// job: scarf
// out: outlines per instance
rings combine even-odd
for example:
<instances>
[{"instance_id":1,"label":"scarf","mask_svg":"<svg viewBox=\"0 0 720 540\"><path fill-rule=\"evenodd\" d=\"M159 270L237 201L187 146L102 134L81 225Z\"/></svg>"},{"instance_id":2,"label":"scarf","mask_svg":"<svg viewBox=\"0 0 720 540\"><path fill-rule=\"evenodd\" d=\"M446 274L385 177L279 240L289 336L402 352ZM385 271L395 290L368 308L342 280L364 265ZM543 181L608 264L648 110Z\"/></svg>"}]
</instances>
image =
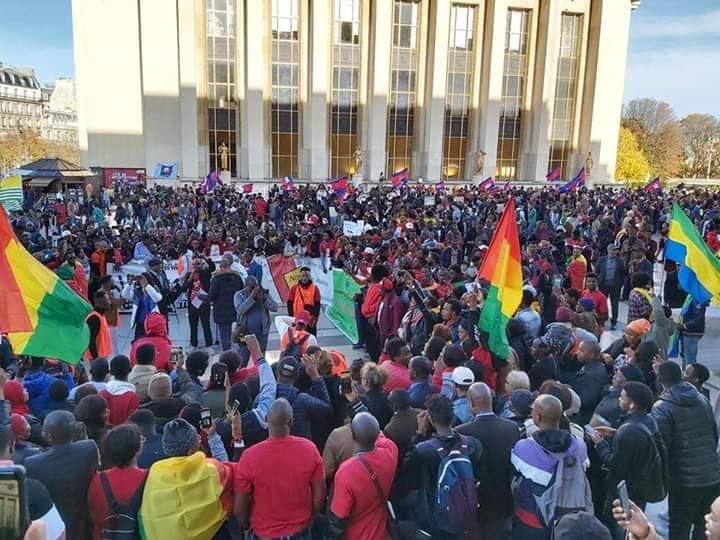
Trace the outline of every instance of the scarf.
<instances>
[{"instance_id":1,"label":"scarf","mask_svg":"<svg viewBox=\"0 0 720 540\"><path fill-rule=\"evenodd\" d=\"M634 287L636 288L631 289L639 294L647 301L648 305L652 306L652 301L651 297L650 292L643 288ZM654 314L652 309L649 318L651 322L654 320Z\"/></svg>"}]
</instances>

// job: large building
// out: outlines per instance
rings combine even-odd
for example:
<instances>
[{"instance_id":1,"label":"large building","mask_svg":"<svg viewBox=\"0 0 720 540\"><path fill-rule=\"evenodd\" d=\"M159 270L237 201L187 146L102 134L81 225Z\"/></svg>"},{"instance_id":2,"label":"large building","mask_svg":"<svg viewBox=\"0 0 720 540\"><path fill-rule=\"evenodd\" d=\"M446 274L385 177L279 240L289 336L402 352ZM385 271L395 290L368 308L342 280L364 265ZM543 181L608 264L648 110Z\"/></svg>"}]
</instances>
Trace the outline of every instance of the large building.
<instances>
[{"instance_id":1,"label":"large building","mask_svg":"<svg viewBox=\"0 0 720 540\"><path fill-rule=\"evenodd\" d=\"M225 164L234 178L258 180L290 176L314 181L347 174L373 179L407 167L414 178L472 180L494 175L501 180L536 180L559 166L565 179L590 162L593 180L611 180L614 175L631 12L636 0L107 0L72 0L81 156L85 166L155 168L156 163L177 162L181 178L194 180ZM110 28L123 29L113 37Z\"/></svg>"},{"instance_id":2,"label":"large building","mask_svg":"<svg viewBox=\"0 0 720 540\"><path fill-rule=\"evenodd\" d=\"M41 134L44 139L70 145L77 145L78 141L77 108L75 94L75 84L73 80L68 78L59 78L42 88L43 118Z\"/></svg>"},{"instance_id":3,"label":"large building","mask_svg":"<svg viewBox=\"0 0 720 540\"><path fill-rule=\"evenodd\" d=\"M15 132L19 129L31 129L39 132L42 124L42 98L40 85L32 68L14 68L0 64L0 135Z\"/></svg>"}]
</instances>

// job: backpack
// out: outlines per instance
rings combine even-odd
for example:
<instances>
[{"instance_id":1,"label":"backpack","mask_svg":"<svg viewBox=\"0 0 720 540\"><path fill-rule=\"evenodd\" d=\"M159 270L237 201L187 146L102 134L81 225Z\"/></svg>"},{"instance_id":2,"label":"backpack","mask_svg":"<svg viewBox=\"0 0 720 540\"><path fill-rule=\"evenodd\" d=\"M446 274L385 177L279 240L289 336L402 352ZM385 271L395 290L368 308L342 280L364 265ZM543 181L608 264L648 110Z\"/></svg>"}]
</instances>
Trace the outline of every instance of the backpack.
<instances>
[{"instance_id":1,"label":"backpack","mask_svg":"<svg viewBox=\"0 0 720 540\"><path fill-rule=\"evenodd\" d=\"M296 342L294 334L292 328L288 328L288 344L282 352L280 358L287 356L293 357L298 363L301 359L301 348L304 343L309 339L309 334L305 335Z\"/></svg>"},{"instance_id":2,"label":"backpack","mask_svg":"<svg viewBox=\"0 0 720 540\"><path fill-rule=\"evenodd\" d=\"M478 506L477 485L472 464L469 458L471 450L468 444L467 437L460 435L460 440L452 447L446 448L440 440L436 438L431 439L431 444L440 456L441 460L438 466L435 505L431 510L437 527L449 533L461 534L470 528L477 518Z\"/></svg>"},{"instance_id":3,"label":"backpack","mask_svg":"<svg viewBox=\"0 0 720 540\"><path fill-rule=\"evenodd\" d=\"M635 490L639 494L641 498L648 502L658 502L663 500L668 493L669 475L667 449L663 439L659 432L652 433L648 427L640 423L634 423L630 425L639 427L650 439L652 443L652 455L643 465L642 472L639 476L642 480Z\"/></svg>"},{"instance_id":4,"label":"backpack","mask_svg":"<svg viewBox=\"0 0 720 540\"><path fill-rule=\"evenodd\" d=\"M549 452L540 445L535 443L543 452L555 456L557 461L554 473L546 490L539 496L535 496L537 508L546 526L551 528L563 515L584 511L593 513L593 504L591 490L585 471L583 463L577 454L561 454Z\"/></svg>"},{"instance_id":5,"label":"backpack","mask_svg":"<svg viewBox=\"0 0 720 540\"><path fill-rule=\"evenodd\" d=\"M127 504L121 506L113 494L107 476L105 472L100 472L100 479L102 487L106 500L108 508L108 513L103 522L100 539L103 540L135 540L140 538L138 530L138 513L147 476L143 480Z\"/></svg>"}]
</instances>

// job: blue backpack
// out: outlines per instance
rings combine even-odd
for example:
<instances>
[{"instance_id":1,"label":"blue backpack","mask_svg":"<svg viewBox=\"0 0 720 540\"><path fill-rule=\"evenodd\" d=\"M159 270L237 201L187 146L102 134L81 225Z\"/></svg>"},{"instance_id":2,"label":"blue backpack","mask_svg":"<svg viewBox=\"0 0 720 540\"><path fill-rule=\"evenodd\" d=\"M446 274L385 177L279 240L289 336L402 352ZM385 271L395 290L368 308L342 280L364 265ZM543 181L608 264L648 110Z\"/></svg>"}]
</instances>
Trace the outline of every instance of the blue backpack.
<instances>
[{"instance_id":1,"label":"blue backpack","mask_svg":"<svg viewBox=\"0 0 720 540\"><path fill-rule=\"evenodd\" d=\"M477 486L472 464L469 458L471 449L467 443L467 438L460 434L460 440L451 447L444 447L443 442L435 438L431 439L431 443L440 456L441 460L438 466L435 506L433 510L435 524L441 529L450 533L460 534L468 530L477 520L478 505Z\"/></svg>"}]
</instances>

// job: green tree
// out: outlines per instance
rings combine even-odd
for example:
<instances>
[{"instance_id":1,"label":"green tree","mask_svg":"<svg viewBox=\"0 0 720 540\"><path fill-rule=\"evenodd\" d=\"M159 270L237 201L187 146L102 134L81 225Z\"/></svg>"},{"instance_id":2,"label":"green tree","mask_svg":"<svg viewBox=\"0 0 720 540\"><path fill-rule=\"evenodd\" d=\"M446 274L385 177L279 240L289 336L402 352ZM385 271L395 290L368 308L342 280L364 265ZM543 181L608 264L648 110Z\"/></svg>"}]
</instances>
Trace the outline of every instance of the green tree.
<instances>
[{"instance_id":1,"label":"green tree","mask_svg":"<svg viewBox=\"0 0 720 540\"><path fill-rule=\"evenodd\" d=\"M649 174L650 168L647 159L641 150L635 136L631 130L625 127L621 127L619 137L615 177L620 180L623 180L629 183L639 183L645 181Z\"/></svg>"}]
</instances>

